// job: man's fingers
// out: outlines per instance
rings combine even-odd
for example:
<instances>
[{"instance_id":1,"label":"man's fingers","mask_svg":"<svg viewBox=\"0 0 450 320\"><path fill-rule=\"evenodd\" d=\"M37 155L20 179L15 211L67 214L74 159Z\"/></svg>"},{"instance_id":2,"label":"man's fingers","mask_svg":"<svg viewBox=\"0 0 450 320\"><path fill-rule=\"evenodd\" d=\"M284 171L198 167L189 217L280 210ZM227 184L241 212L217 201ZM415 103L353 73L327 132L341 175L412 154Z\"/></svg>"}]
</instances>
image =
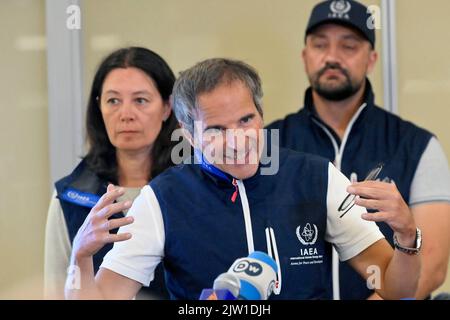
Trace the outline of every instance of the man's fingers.
<instances>
[{"instance_id":1,"label":"man's fingers","mask_svg":"<svg viewBox=\"0 0 450 320\"><path fill-rule=\"evenodd\" d=\"M101 219L107 219L113 215L128 209L131 207L132 203L131 201L127 201L123 202L120 202L111 204L107 206L102 209L97 213L97 217Z\"/></svg>"},{"instance_id":2,"label":"man's fingers","mask_svg":"<svg viewBox=\"0 0 450 320\"><path fill-rule=\"evenodd\" d=\"M107 192L113 191L116 187L115 188L114 184L108 184L107 188Z\"/></svg>"},{"instance_id":3,"label":"man's fingers","mask_svg":"<svg viewBox=\"0 0 450 320\"><path fill-rule=\"evenodd\" d=\"M392 196L392 192L383 188L370 186L365 186L361 185L357 184L359 185L352 185L348 187L347 188L347 192L351 194L357 195L361 197L372 199L388 199Z\"/></svg>"},{"instance_id":4,"label":"man's fingers","mask_svg":"<svg viewBox=\"0 0 450 320\"><path fill-rule=\"evenodd\" d=\"M387 186L392 185L389 183L380 181L372 180L368 180L366 181L362 181L351 184L354 186L360 186L369 187L380 188L384 188Z\"/></svg>"},{"instance_id":5,"label":"man's fingers","mask_svg":"<svg viewBox=\"0 0 450 320\"><path fill-rule=\"evenodd\" d=\"M92 211L97 212L101 210L108 205L114 203L115 200L124 194L125 190L121 187L117 188L113 187L111 191L110 185L108 187L110 190L105 193L99 200L93 208Z\"/></svg>"},{"instance_id":6,"label":"man's fingers","mask_svg":"<svg viewBox=\"0 0 450 320\"><path fill-rule=\"evenodd\" d=\"M107 243L119 242L124 241L131 239L132 236L131 233L121 233L119 234L110 234L107 238Z\"/></svg>"},{"instance_id":7,"label":"man's fingers","mask_svg":"<svg viewBox=\"0 0 450 320\"><path fill-rule=\"evenodd\" d=\"M124 226L128 225L134 222L134 218L132 217L123 217L125 218L120 218L107 220L107 221L105 224L105 230L109 231Z\"/></svg>"},{"instance_id":8,"label":"man's fingers","mask_svg":"<svg viewBox=\"0 0 450 320\"><path fill-rule=\"evenodd\" d=\"M102 205L101 203L102 207L112 203L125 193L125 189L121 187L116 188L114 187L109 191L103 195L101 199Z\"/></svg>"},{"instance_id":9,"label":"man's fingers","mask_svg":"<svg viewBox=\"0 0 450 320\"><path fill-rule=\"evenodd\" d=\"M355 202L356 205L367 208L368 209L372 209L381 211L385 210L384 206L386 205L385 201L369 199L365 199L358 197L356 197Z\"/></svg>"},{"instance_id":10,"label":"man's fingers","mask_svg":"<svg viewBox=\"0 0 450 320\"><path fill-rule=\"evenodd\" d=\"M377 212L375 213L365 213L361 215L362 219L369 221L379 222L383 222L387 220L389 216L389 214L385 212Z\"/></svg>"}]
</instances>

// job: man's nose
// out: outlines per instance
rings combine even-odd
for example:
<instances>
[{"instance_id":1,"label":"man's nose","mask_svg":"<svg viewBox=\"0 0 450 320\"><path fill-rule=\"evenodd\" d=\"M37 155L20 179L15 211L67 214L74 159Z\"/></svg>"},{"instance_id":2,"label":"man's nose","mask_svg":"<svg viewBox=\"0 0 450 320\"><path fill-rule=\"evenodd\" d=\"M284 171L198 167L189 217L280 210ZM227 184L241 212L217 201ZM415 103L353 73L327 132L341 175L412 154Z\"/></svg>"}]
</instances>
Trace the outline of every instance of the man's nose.
<instances>
[{"instance_id":1,"label":"man's nose","mask_svg":"<svg viewBox=\"0 0 450 320\"><path fill-rule=\"evenodd\" d=\"M339 53L338 46L336 45L330 45L326 53L325 60L326 63L334 64L339 63Z\"/></svg>"},{"instance_id":2,"label":"man's nose","mask_svg":"<svg viewBox=\"0 0 450 320\"><path fill-rule=\"evenodd\" d=\"M246 137L245 133L243 129L229 129L227 130L226 131L226 143L227 147L236 151L240 149L245 148L246 138Z\"/></svg>"}]
</instances>

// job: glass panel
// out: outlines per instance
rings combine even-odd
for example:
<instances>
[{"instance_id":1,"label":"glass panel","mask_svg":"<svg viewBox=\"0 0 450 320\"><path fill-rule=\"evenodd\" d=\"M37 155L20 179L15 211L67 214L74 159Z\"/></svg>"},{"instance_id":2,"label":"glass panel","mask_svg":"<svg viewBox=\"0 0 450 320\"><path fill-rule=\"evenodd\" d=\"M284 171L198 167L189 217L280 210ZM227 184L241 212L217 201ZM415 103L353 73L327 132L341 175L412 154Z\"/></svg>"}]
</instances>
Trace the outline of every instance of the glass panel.
<instances>
[{"instance_id":1,"label":"glass panel","mask_svg":"<svg viewBox=\"0 0 450 320\"><path fill-rule=\"evenodd\" d=\"M1 248L0 253L0 298L40 298L42 290L44 232L47 210L50 197L49 188L47 109L47 88L45 28L45 0L5 0L1 2L0 19L2 26L0 30L0 38L2 42L0 65L2 72L0 79L0 108L3 120L0 129L0 182L0 224L2 231L0 235Z\"/></svg>"},{"instance_id":2,"label":"glass panel","mask_svg":"<svg viewBox=\"0 0 450 320\"><path fill-rule=\"evenodd\" d=\"M318 0L285 0L281 2L270 0L228 0L188 0L184 1L174 0L163 1L157 0L135 0L131 2L126 0L97 0L84 2L83 14L84 32L84 44L86 61L86 89L89 89L95 69L103 57L112 50L122 46L135 45L145 46L161 54L176 72L180 71L203 59L215 57L229 57L243 60L252 65L259 71L263 82L266 123L296 111L303 105L303 94L309 84L304 71L301 55L304 38L304 31L312 8ZM372 77L379 104L383 102L382 87L382 70L380 61ZM379 5L381 1L363 1L367 4ZM380 33L378 32L378 48L380 48Z\"/></svg>"},{"instance_id":3,"label":"glass panel","mask_svg":"<svg viewBox=\"0 0 450 320\"><path fill-rule=\"evenodd\" d=\"M450 12L450 2L446 0L433 0L432 5L424 5L424 1L416 0L397 0L398 56L399 92L399 110L402 117L436 134L446 152L447 159L450 159L450 132L449 128L450 116L450 65L449 61L450 53L450 44L448 40L448 12ZM435 292L450 291L450 278L448 275L446 283ZM450 266L447 275L450 274Z\"/></svg>"},{"instance_id":4,"label":"glass panel","mask_svg":"<svg viewBox=\"0 0 450 320\"><path fill-rule=\"evenodd\" d=\"M424 1L416 0L397 0L398 52L399 94L399 108L401 116L435 133L443 145L448 157L450 157L450 132L449 128L450 110L449 104L450 98L450 65L449 61L450 51L450 42L444 39L448 39L448 12L450 12L450 2L446 0L433 0L433 5L424 5Z\"/></svg>"}]
</instances>

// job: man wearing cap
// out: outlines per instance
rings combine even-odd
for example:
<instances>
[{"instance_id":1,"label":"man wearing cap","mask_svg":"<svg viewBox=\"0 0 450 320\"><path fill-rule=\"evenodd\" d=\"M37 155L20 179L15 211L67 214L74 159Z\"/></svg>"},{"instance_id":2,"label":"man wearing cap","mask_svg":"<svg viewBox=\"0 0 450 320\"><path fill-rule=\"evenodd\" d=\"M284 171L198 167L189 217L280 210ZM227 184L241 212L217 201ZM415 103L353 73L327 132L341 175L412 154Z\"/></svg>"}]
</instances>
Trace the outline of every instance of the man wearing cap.
<instances>
[{"instance_id":1,"label":"man wearing cap","mask_svg":"<svg viewBox=\"0 0 450 320\"><path fill-rule=\"evenodd\" d=\"M431 133L376 106L370 82L366 77L373 69L377 60L377 54L375 50L375 34L371 15L366 7L357 1L323 1L314 7L306 30L305 45L302 55L305 67L311 86L306 92L304 106L301 110L269 125L270 129L279 129L281 146L326 157L353 182L364 180L368 172L380 162L385 164L378 178L381 182L373 182L374 186L384 184L386 188L396 186L423 232L424 244L422 271L416 298L425 298L445 281L450 243L450 176L446 157L436 137ZM346 264L335 260L333 267L334 298L353 299L377 298L366 282ZM392 231L387 225L374 219L388 240L394 245ZM368 202L363 205L368 209L380 209Z\"/></svg>"}]
</instances>

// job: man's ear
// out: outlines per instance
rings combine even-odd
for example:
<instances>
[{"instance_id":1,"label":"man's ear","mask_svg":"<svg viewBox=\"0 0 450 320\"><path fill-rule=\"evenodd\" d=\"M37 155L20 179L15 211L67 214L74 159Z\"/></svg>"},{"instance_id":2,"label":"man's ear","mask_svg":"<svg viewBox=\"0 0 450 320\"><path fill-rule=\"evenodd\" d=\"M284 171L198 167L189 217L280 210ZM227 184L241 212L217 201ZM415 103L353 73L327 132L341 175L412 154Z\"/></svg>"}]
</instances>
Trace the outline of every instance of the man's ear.
<instances>
[{"instance_id":1,"label":"man's ear","mask_svg":"<svg viewBox=\"0 0 450 320\"><path fill-rule=\"evenodd\" d=\"M303 63L305 73L308 75L309 71L308 73L307 55L307 51L306 44L305 42L305 46L302 50L301 58Z\"/></svg>"},{"instance_id":2,"label":"man's ear","mask_svg":"<svg viewBox=\"0 0 450 320\"><path fill-rule=\"evenodd\" d=\"M370 74L373 70L375 67L376 63L378 59L378 54L375 50L371 50L371 52L369 54L369 59L367 69L367 74Z\"/></svg>"}]
</instances>

